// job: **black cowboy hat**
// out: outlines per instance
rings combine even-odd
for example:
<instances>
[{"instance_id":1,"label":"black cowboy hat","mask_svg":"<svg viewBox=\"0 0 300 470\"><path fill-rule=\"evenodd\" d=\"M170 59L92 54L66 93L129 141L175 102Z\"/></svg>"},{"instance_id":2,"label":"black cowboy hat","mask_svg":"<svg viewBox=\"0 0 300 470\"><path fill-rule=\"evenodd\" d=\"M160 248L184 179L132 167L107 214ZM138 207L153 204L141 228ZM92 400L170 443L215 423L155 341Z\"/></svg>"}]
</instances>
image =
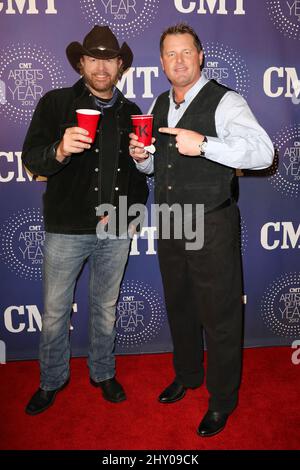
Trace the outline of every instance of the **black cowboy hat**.
<instances>
[{"instance_id":1,"label":"black cowboy hat","mask_svg":"<svg viewBox=\"0 0 300 470\"><path fill-rule=\"evenodd\" d=\"M81 56L85 55L100 59L106 59L118 57L122 58L124 71L131 66L133 59L133 53L125 41L120 49L117 39L108 26L100 26L96 25L85 37L82 45L78 42L73 42L68 45L66 49L66 54L70 63L76 72L80 72L79 64Z\"/></svg>"}]
</instances>

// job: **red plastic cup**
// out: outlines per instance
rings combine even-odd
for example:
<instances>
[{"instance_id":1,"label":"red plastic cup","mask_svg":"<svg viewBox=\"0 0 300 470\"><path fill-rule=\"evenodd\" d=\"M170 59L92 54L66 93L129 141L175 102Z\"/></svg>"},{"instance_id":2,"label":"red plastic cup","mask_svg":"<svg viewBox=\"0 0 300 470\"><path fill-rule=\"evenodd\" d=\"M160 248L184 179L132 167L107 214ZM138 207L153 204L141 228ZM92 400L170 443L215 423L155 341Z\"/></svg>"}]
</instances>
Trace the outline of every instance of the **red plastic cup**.
<instances>
[{"instance_id":1,"label":"red plastic cup","mask_svg":"<svg viewBox=\"0 0 300 470\"><path fill-rule=\"evenodd\" d=\"M152 135L153 119L153 115L131 115L132 124L133 128L133 132L138 136L138 141L143 143L145 146L150 146L152 142Z\"/></svg>"},{"instance_id":2,"label":"red plastic cup","mask_svg":"<svg viewBox=\"0 0 300 470\"><path fill-rule=\"evenodd\" d=\"M96 110L90 109L76 109L78 126L88 131L89 133L89 137L94 141L98 124L101 112Z\"/></svg>"}]
</instances>

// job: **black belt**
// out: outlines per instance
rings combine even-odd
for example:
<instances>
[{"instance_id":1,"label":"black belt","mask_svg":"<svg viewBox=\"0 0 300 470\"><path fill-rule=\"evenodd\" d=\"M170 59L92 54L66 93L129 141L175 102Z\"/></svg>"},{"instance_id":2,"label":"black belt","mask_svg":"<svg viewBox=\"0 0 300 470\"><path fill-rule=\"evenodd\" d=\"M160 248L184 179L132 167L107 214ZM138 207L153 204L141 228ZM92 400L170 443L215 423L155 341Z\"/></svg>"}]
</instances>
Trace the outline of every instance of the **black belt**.
<instances>
[{"instance_id":1,"label":"black belt","mask_svg":"<svg viewBox=\"0 0 300 470\"><path fill-rule=\"evenodd\" d=\"M224 202L219 205L204 212L205 215L208 214L215 212L230 206L233 202L233 200L232 198L228 198L228 199L224 201Z\"/></svg>"}]
</instances>

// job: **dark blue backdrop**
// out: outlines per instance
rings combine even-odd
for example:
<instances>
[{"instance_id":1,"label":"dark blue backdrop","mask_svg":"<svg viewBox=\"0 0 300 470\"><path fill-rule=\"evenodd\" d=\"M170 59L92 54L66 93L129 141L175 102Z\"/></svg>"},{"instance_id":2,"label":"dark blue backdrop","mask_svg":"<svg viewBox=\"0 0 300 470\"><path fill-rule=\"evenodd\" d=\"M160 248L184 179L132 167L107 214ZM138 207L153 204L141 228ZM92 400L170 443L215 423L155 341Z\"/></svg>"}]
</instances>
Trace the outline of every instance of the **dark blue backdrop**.
<instances>
[{"instance_id":1,"label":"dark blue backdrop","mask_svg":"<svg viewBox=\"0 0 300 470\"><path fill-rule=\"evenodd\" d=\"M43 245L42 194L46 185L42 178L35 180L22 168L20 159L22 144L31 116L40 96L50 89L72 85L78 77L65 58L65 46L75 40L80 42L94 24L109 24L121 41L126 40L135 52L134 65L123 78L120 88L146 112L157 95L169 87L160 66L158 45L160 34L165 27L183 20L195 28L203 42L206 56L205 74L237 90L247 99L257 118L272 138L277 150L274 167L269 171L240 173L240 206L242 218L242 243L245 289L245 346L289 344L300 336L300 281L299 258L300 239L299 208L300 171L299 78L300 1L285 0L7 0L0 2L0 103L1 111L0 180L1 186L0 209L0 282L1 295L0 337L2 349L5 345L8 359L37 357L39 331L41 326L42 298L41 270L43 259ZM118 353L130 353L167 351L172 348L167 322L153 236L154 227L146 227L144 237L134 243L122 289L118 309ZM87 268L78 282L75 298L72 338L73 355L85 355L87 345ZM152 201L153 182L149 180Z\"/></svg>"}]
</instances>

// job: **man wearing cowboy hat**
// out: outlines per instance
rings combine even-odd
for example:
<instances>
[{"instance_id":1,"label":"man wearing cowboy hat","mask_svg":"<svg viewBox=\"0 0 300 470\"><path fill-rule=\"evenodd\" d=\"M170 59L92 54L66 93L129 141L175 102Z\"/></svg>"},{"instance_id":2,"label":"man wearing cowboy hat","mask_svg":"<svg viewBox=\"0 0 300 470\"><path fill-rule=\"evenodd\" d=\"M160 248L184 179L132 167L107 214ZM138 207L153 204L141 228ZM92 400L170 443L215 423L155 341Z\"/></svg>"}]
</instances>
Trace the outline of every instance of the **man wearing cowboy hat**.
<instances>
[{"instance_id":1,"label":"man wearing cowboy hat","mask_svg":"<svg viewBox=\"0 0 300 470\"><path fill-rule=\"evenodd\" d=\"M128 153L128 145L132 114L140 114L139 108L125 98L115 85L124 71L130 67L133 59L132 51L125 42L120 49L117 39L107 26L95 26L87 35L82 44L73 41L65 51L73 68L81 75L81 79L71 88L52 90L41 99L36 109L24 143L22 158L25 165L33 174L46 176L48 180L44 200L45 241L44 250L44 311L40 347L41 382L39 388L26 406L26 414L35 415L44 411L53 404L57 393L69 382L69 365L70 351L69 338L70 320L75 284L84 263L88 261L90 269L89 292L89 344L88 363L92 385L100 387L104 398L114 403L126 400L125 392L115 378L115 362L114 349L116 332L115 325L116 302L130 247L130 237L97 237L96 227L106 222L107 218L97 216L98 205L108 203L115 207L118 214L119 196L127 196L128 205L136 203L145 203L148 195L146 177L138 171ZM88 132L77 126L75 110L80 108L97 109L102 112L94 143L88 136Z\"/></svg>"}]
</instances>

